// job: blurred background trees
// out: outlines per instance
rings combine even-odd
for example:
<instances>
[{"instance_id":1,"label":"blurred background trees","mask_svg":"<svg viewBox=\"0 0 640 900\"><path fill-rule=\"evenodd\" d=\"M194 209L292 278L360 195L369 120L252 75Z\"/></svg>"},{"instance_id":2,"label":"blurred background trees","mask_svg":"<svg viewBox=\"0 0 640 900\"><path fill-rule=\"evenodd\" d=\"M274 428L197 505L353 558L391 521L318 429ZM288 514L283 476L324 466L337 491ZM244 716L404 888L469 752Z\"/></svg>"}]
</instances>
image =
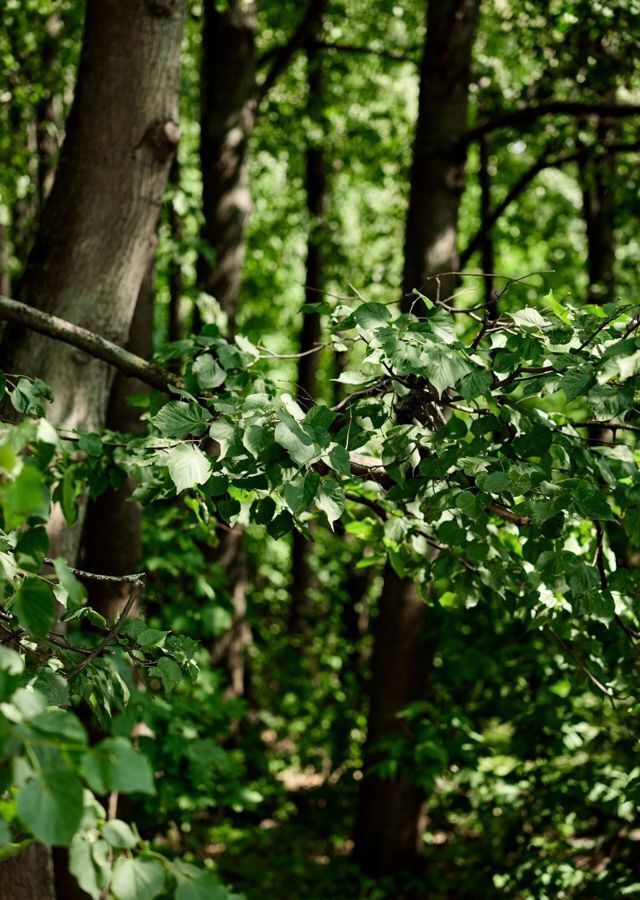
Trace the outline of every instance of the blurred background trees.
<instances>
[{"instance_id":1,"label":"blurred background trees","mask_svg":"<svg viewBox=\"0 0 640 900\"><path fill-rule=\"evenodd\" d=\"M78 3L3 0L0 63L0 290L121 340L146 357L153 348L169 367L184 337L211 324L247 337L272 355L283 387L304 409L312 398L338 404L348 348L308 353L323 341L326 313L349 296L413 307L412 289L467 309L484 303L492 316L538 299L543 287L588 305L636 295L638 285L640 5L634 0L428 0L331 0L188 3L181 57L180 139L175 160L169 145L145 187L142 208L113 137L128 137L172 87L169 68L140 63L141 34L129 8L112 67L100 64L96 92L83 99L76 73L82 46L83 12ZM563 648L519 627L517 618L487 597L478 607L445 592L428 607L369 540L366 520L277 543L250 527L211 531L179 500L139 515L128 485L108 504L91 507L79 558L112 575L142 567L152 573L146 608L156 626L188 634L202 643L202 678L163 706L140 694L119 723L122 733L141 715L157 737L140 745L165 776L158 802L141 800L137 812L149 833L194 856L215 858L226 880L250 897L620 896L635 884L629 869L638 841L636 741L627 719L599 696ZM5 358L52 382L64 406L57 424L137 430L137 406L123 403L121 380L90 380L69 375L58 361L10 332L5 337ZM88 169L74 157L74 94L85 138L93 115L96 135ZM102 213L86 268L80 254L96 209ZM88 9L105 16L108 3L90 0ZM632 553L621 538L618 555L633 565ZM121 125L105 127L107 105ZM107 537L128 535L120 550ZM129 255L135 242L150 252Z\"/></svg>"}]
</instances>

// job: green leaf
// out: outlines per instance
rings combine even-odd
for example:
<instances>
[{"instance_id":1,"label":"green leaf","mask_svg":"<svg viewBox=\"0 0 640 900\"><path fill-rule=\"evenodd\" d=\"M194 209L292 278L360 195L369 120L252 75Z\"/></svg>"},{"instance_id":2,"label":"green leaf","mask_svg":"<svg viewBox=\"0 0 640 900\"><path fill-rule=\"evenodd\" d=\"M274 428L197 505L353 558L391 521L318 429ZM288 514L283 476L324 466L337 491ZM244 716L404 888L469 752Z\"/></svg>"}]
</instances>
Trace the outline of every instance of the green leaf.
<instances>
[{"instance_id":1,"label":"green leaf","mask_svg":"<svg viewBox=\"0 0 640 900\"><path fill-rule=\"evenodd\" d=\"M175 447L170 450L166 458L166 463L177 493L206 482L212 473L211 464L203 452L197 447L191 444L184 444Z\"/></svg>"},{"instance_id":2,"label":"green leaf","mask_svg":"<svg viewBox=\"0 0 640 900\"><path fill-rule=\"evenodd\" d=\"M204 390L212 390L222 385L227 377L227 373L215 360L211 354L203 354L194 361L192 368L193 373L196 377L199 387Z\"/></svg>"},{"instance_id":3,"label":"green leaf","mask_svg":"<svg viewBox=\"0 0 640 900\"><path fill-rule=\"evenodd\" d=\"M353 314L354 319L358 326L365 331L370 332L383 325L391 318L391 314L387 306L379 303L371 302L363 304L356 309Z\"/></svg>"},{"instance_id":4,"label":"green leaf","mask_svg":"<svg viewBox=\"0 0 640 900\"><path fill-rule=\"evenodd\" d=\"M623 521L623 526L628 538L636 548L640 548L640 507L632 507L626 511Z\"/></svg>"},{"instance_id":5,"label":"green leaf","mask_svg":"<svg viewBox=\"0 0 640 900\"><path fill-rule=\"evenodd\" d=\"M569 402L584 394L591 386L594 380L593 372L590 367L583 367L581 368L571 369L564 373L560 379L558 385L559 389L563 390L566 398Z\"/></svg>"},{"instance_id":6,"label":"green leaf","mask_svg":"<svg viewBox=\"0 0 640 900\"><path fill-rule=\"evenodd\" d=\"M54 846L68 846L79 827L83 812L83 791L81 783L72 771L65 769L44 770L27 782L18 795L18 816L39 842Z\"/></svg>"},{"instance_id":7,"label":"green leaf","mask_svg":"<svg viewBox=\"0 0 640 900\"><path fill-rule=\"evenodd\" d=\"M112 894L119 900L152 900L160 894L164 887L164 871L162 866L158 861L135 858L133 859L121 859L115 864L111 887Z\"/></svg>"},{"instance_id":8,"label":"green leaf","mask_svg":"<svg viewBox=\"0 0 640 900\"><path fill-rule=\"evenodd\" d=\"M265 497L254 504L252 508L252 516L254 521L258 524L264 525L268 523L272 520L276 510L276 505L271 497Z\"/></svg>"},{"instance_id":9,"label":"green leaf","mask_svg":"<svg viewBox=\"0 0 640 900\"><path fill-rule=\"evenodd\" d=\"M110 846L119 849L129 849L133 847L138 843L138 839L128 824L121 820L117 819L112 819L106 823L102 831L103 836Z\"/></svg>"},{"instance_id":10,"label":"green leaf","mask_svg":"<svg viewBox=\"0 0 640 900\"><path fill-rule=\"evenodd\" d=\"M337 483L331 479L324 479L319 487L315 499L315 504L327 517L330 526L333 531L333 524L341 515L344 510L345 504L343 491Z\"/></svg>"},{"instance_id":11,"label":"green leaf","mask_svg":"<svg viewBox=\"0 0 640 900\"><path fill-rule=\"evenodd\" d=\"M531 307L525 307L522 310L507 314L514 322L518 326L526 328L544 328L549 326L550 322L535 309Z\"/></svg>"},{"instance_id":12,"label":"green leaf","mask_svg":"<svg viewBox=\"0 0 640 900\"><path fill-rule=\"evenodd\" d=\"M175 900L231 900L228 890L222 885L217 877L211 873L185 863L178 862L175 867L175 873L178 886L175 893Z\"/></svg>"},{"instance_id":13,"label":"green leaf","mask_svg":"<svg viewBox=\"0 0 640 900\"><path fill-rule=\"evenodd\" d=\"M490 373L481 369L475 369L466 376L462 381L459 388L460 393L463 398L467 400L471 400L478 396L485 394L490 388L492 381Z\"/></svg>"},{"instance_id":14,"label":"green leaf","mask_svg":"<svg viewBox=\"0 0 640 900\"><path fill-rule=\"evenodd\" d=\"M69 854L69 871L73 874L82 890L95 900L99 900L110 875L111 868L108 859L110 849L108 844L104 841L100 840L89 842L81 832L73 838Z\"/></svg>"},{"instance_id":15,"label":"green leaf","mask_svg":"<svg viewBox=\"0 0 640 900\"><path fill-rule=\"evenodd\" d=\"M166 657L161 657L156 664L150 671L150 675L160 678L164 688L167 692L171 692L180 682L182 678L182 671L175 661Z\"/></svg>"},{"instance_id":16,"label":"green leaf","mask_svg":"<svg viewBox=\"0 0 640 900\"><path fill-rule=\"evenodd\" d=\"M419 374L424 374L433 385L440 397L446 389L452 387L469 372L470 365L458 353L455 349L449 347L433 346L424 354L424 372Z\"/></svg>"},{"instance_id":17,"label":"green leaf","mask_svg":"<svg viewBox=\"0 0 640 900\"><path fill-rule=\"evenodd\" d=\"M328 458L328 463L330 467L340 474L347 476L351 475L351 466L348 452L345 447L337 444L329 451Z\"/></svg>"},{"instance_id":18,"label":"green leaf","mask_svg":"<svg viewBox=\"0 0 640 900\"><path fill-rule=\"evenodd\" d=\"M169 401L151 418L151 422L160 432L164 436L182 439L192 435L199 436L204 432L212 417L210 413L197 403L180 401Z\"/></svg>"},{"instance_id":19,"label":"green leaf","mask_svg":"<svg viewBox=\"0 0 640 900\"><path fill-rule=\"evenodd\" d=\"M81 764L81 774L93 791L99 794L105 794L111 791L118 791L124 793L138 793L155 794L151 765L145 755L135 750L126 738L116 737L103 740L83 756Z\"/></svg>"},{"instance_id":20,"label":"green leaf","mask_svg":"<svg viewBox=\"0 0 640 900\"><path fill-rule=\"evenodd\" d=\"M275 441L286 450L293 461L302 467L307 464L318 455L318 450L314 442L304 431L300 424L288 413L281 411L279 415L280 419L275 429Z\"/></svg>"},{"instance_id":21,"label":"green leaf","mask_svg":"<svg viewBox=\"0 0 640 900\"><path fill-rule=\"evenodd\" d=\"M305 476L296 478L295 480L284 485L283 492L284 498L290 511L296 516L308 508L315 496L320 482L320 477L317 473L311 472Z\"/></svg>"},{"instance_id":22,"label":"green leaf","mask_svg":"<svg viewBox=\"0 0 640 900\"><path fill-rule=\"evenodd\" d=\"M510 487L511 482L508 474L504 472L494 472L489 474L484 478L479 478L478 483L482 489L490 493L501 493Z\"/></svg>"},{"instance_id":23,"label":"green leaf","mask_svg":"<svg viewBox=\"0 0 640 900\"><path fill-rule=\"evenodd\" d=\"M59 580L59 584L54 590L55 595L57 600L66 608L69 600L76 606L80 606L86 602L86 589L71 571L65 560L61 558L56 558L53 562L54 568Z\"/></svg>"},{"instance_id":24,"label":"green leaf","mask_svg":"<svg viewBox=\"0 0 640 900\"><path fill-rule=\"evenodd\" d=\"M468 517L471 518L475 518L477 514L477 503L476 496L469 491L464 491L457 495L455 501L456 507Z\"/></svg>"},{"instance_id":25,"label":"green leaf","mask_svg":"<svg viewBox=\"0 0 640 900\"><path fill-rule=\"evenodd\" d=\"M36 517L45 521L49 516L49 495L45 485L42 473L33 465L25 464L15 480L6 485L2 493L2 503L5 519L5 525L6 529L12 529L22 524L30 517Z\"/></svg>"},{"instance_id":26,"label":"green leaf","mask_svg":"<svg viewBox=\"0 0 640 900\"><path fill-rule=\"evenodd\" d=\"M55 617L55 603L50 586L42 580L33 576L25 578L14 600L13 609L23 627L38 637L45 637L52 628Z\"/></svg>"},{"instance_id":27,"label":"green leaf","mask_svg":"<svg viewBox=\"0 0 640 900\"><path fill-rule=\"evenodd\" d=\"M87 745L87 735L84 727L78 718L71 712L60 709L50 709L35 716L30 719L30 726L42 734L49 735L67 745L82 748Z\"/></svg>"},{"instance_id":28,"label":"green leaf","mask_svg":"<svg viewBox=\"0 0 640 900\"><path fill-rule=\"evenodd\" d=\"M39 417L44 417L46 413L44 402L46 400L50 402L54 399L51 390L44 382L37 378L32 381L25 378L20 378L11 396L11 403L18 412Z\"/></svg>"}]
</instances>

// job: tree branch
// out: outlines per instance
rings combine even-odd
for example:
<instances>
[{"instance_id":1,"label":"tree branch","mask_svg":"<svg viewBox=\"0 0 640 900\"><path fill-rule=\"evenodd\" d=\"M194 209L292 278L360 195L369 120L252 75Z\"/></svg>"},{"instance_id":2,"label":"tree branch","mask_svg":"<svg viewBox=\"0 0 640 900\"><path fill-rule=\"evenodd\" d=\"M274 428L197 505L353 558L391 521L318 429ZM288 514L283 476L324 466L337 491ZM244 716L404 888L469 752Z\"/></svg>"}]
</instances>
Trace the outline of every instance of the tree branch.
<instances>
[{"instance_id":1,"label":"tree branch","mask_svg":"<svg viewBox=\"0 0 640 900\"><path fill-rule=\"evenodd\" d=\"M602 103L553 101L536 105L525 106L499 114L495 118L486 120L468 131L464 139L466 144L470 143L497 129L502 128L534 124L539 118L549 115L583 116L588 115L613 118L622 118L640 115L640 104L606 104Z\"/></svg>"},{"instance_id":2,"label":"tree branch","mask_svg":"<svg viewBox=\"0 0 640 900\"><path fill-rule=\"evenodd\" d=\"M309 41L320 22L328 4L328 0L309 0L307 9L300 23L288 41L273 54L273 61L262 81L257 87L255 99L257 109L275 83L287 68L293 56Z\"/></svg>"},{"instance_id":3,"label":"tree branch","mask_svg":"<svg viewBox=\"0 0 640 900\"><path fill-rule=\"evenodd\" d=\"M0 296L0 319L15 322L41 334L75 347L112 366L127 376L137 378L152 387L169 394L171 386L179 388L183 386L182 379L177 375L126 350L115 343L82 327L4 296Z\"/></svg>"},{"instance_id":4,"label":"tree branch","mask_svg":"<svg viewBox=\"0 0 640 900\"><path fill-rule=\"evenodd\" d=\"M527 169L514 184L503 199L487 216L481 228L476 232L460 255L460 268L463 269L473 255L481 246L487 230L491 230L497 221L511 204L519 197L538 174L549 168L559 168L570 163L578 161L588 155L584 149L551 158L552 145L549 145L543 152L540 158ZM612 154L640 151L640 140L632 142L624 142L612 144L601 152L589 156L594 160L605 158Z\"/></svg>"},{"instance_id":5,"label":"tree branch","mask_svg":"<svg viewBox=\"0 0 640 900\"><path fill-rule=\"evenodd\" d=\"M358 55L373 55L390 61L417 64L417 57L381 48L374 48L365 46L337 43L320 40L315 40L312 45L321 50L331 50L343 53Z\"/></svg>"}]
</instances>

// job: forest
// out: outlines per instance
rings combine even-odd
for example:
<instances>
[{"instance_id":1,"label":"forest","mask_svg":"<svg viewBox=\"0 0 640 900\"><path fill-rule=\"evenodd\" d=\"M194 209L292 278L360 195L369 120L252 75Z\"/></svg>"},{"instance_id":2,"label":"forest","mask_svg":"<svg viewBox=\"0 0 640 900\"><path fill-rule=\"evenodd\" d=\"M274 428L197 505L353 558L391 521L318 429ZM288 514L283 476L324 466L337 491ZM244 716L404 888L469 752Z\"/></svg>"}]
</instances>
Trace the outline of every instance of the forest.
<instances>
[{"instance_id":1,"label":"forest","mask_svg":"<svg viewBox=\"0 0 640 900\"><path fill-rule=\"evenodd\" d=\"M640 297L640 0L0 0L0 900L542 900L640 897Z\"/></svg>"}]
</instances>

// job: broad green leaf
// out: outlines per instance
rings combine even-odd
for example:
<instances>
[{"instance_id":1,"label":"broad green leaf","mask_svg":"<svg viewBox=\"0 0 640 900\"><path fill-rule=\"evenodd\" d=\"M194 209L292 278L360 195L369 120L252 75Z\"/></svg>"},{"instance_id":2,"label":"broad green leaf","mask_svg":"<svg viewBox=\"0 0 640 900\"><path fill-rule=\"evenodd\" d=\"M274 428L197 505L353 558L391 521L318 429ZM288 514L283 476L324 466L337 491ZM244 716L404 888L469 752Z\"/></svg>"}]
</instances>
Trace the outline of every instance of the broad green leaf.
<instances>
[{"instance_id":1,"label":"broad green leaf","mask_svg":"<svg viewBox=\"0 0 640 900\"><path fill-rule=\"evenodd\" d=\"M11 529L20 525L32 516L45 521L49 516L49 496L42 473L34 466L30 464L25 464L15 480L11 481L4 487L0 496L5 519L5 527Z\"/></svg>"},{"instance_id":2,"label":"broad green leaf","mask_svg":"<svg viewBox=\"0 0 640 900\"><path fill-rule=\"evenodd\" d=\"M111 869L108 858L110 847L105 841L99 840L87 841L84 834L80 833L73 838L69 853L69 871L73 874L82 890L95 900L99 900L107 883Z\"/></svg>"},{"instance_id":3,"label":"broad green leaf","mask_svg":"<svg viewBox=\"0 0 640 900\"><path fill-rule=\"evenodd\" d=\"M192 370L197 379L199 387L204 390L212 390L222 385L227 377L226 371L216 362L211 354L205 353L198 357L193 364Z\"/></svg>"},{"instance_id":4,"label":"broad green leaf","mask_svg":"<svg viewBox=\"0 0 640 900\"><path fill-rule=\"evenodd\" d=\"M133 847L138 843L138 839L128 824L122 820L116 819L112 819L106 823L102 831L102 835L111 847L122 849L129 849Z\"/></svg>"},{"instance_id":5,"label":"broad green leaf","mask_svg":"<svg viewBox=\"0 0 640 900\"><path fill-rule=\"evenodd\" d=\"M469 372L470 366L458 353L455 349L447 347L433 346L423 355L424 363L424 371L418 374L424 374L433 385L440 397L447 388L453 387Z\"/></svg>"},{"instance_id":6,"label":"broad green leaf","mask_svg":"<svg viewBox=\"0 0 640 900\"><path fill-rule=\"evenodd\" d=\"M300 476L293 481L284 485L283 492L284 498L287 505L291 512L296 516L308 508L315 496L320 482L320 476L316 473L312 472L304 476Z\"/></svg>"},{"instance_id":7,"label":"broad green leaf","mask_svg":"<svg viewBox=\"0 0 640 900\"><path fill-rule=\"evenodd\" d=\"M131 859L120 859L116 863L111 884L111 891L118 900L152 900L160 894L164 887L164 871L162 866L157 860Z\"/></svg>"},{"instance_id":8,"label":"broad green leaf","mask_svg":"<svg viewBox=\"0 0 640 900\"><path fill-rule=\"evenodd\" d=\"M182 671L175 661L166 657L161 657L156 664L150 671L151 675L160 678L164 688L167 692L171 692L180 682L182 678Z\"/></svg>"},{"instance_id":9,"label":"broad green leaf","mask_svg":"<svg viewBox=\"0 0 640 900\"><path fill-rule=\"evenodd\" d=\"M493 472L483 478L479 478L478 481L482 489L490 493L500 493L506 490L510 487L511 482L508 474L504 472Z\"/></svg>"},{"instance_id":10,"label":"broad green leaf","mask_svg":"<svg viewBox=\"0 0 640 900\"><path fill-rule=\"evenodd\" d=\"M592 384L594 379L593 373L590 367L580 367L582 368L571 369L563 374L557 386L564 391L566 398L569 402L586 393Z\"/></svg>"},{"instance_id":11,"label":"broad green leaf","mask_svg":"<svg viewBox=\"0 0 640 900\"><path fill-rule=\"evenodd\" d=\"M135 750L127 739L120 737L115 737L103 740L83 756L81 764L81 773L93 791L99 794L105 794L111 791L118 791L124 793L138 793L155 794L153 774L148 758L141 753Z\"/></svg>"},{"instance_id":12,"label":"broad green leaf","mask_svg":"<svg viewBox=\"0 0 640 900\"><path fill-rule=\"evenodd\" d=\"M83 787L73 771L65 769L55 769L41 771L37 776L28 780L18 795L18 816L39 842L54 846L68 846L79 826L83 811Z\"/></svg>"},{"instance_id":13,"label":"broad green leaf","mask_svg":"<svg viewBox=\"0 0 640 900\"><path fill-rule=\"evenodd\" d=\"M531 307L526 307L519 311L506 313L514 322L517 326L528 328L544 328L549 326L550 322L535 309Z\"/></svg>"},{"instance_id":14,"label":"broad green leaf","mask_svg":"<svg viewBox=\"0 0 640 900\"><path fill-rule=\"evenodd\" d=\"M300 425L292 416L285 412L279 412L280 419L275 429L275 441L286 450L293 461L302 467L307 464L319 454L314 442L304 431Z\"/></svg>"},{"instance_id":15,"label":"broad green leaf","mask_svg":"<svg viewBox=\"0 0 640 900\"><path fill-rule=\"evenodd\" d=\"M481 369L475 369L464 377L460 385L459 390L462 397L467 400L471 400L487 392L491 386L492 380L490 373Z\"/></svg>"},{"instance_id":16,"label":"broad green leaf","mask_svg":"<svg viewBox=\"0 0 640 900\"><path fill-rule=\"evenodd\" d=\"M315 500L316 505L327 517L330 526L333 530L333 523L340 518L345 506L343 491L337 483L331 479L324 479L318 488Z\"/></svg>"},{"instance_id":17,"label":"broad green leaf","mask_svg":"<svg viewBox=\"0 0 640 900\"><path fill-rule=\"evenodd\" d=\"M64 559L58 557L53 562L54 568L59 580L59 584L54 591L57 600L66 608L69 600L76 606L81 606L86 600L86 590L84 586L75 576Z\"/></svg>"},{"instance_id":18,"label":"broad green leaf","mask_svg":"<svg viewBox=\"0 0 640 900\"><path fill-rule=\"evenodd\" d=\"M151 419L152 424L156 427L163 436L183 439L191 435L200 436L205 430L211 419L211 414L196 402L168 401Z\"/></svg>"},{"instance_id":19,"label":"broad green leaf","mask_svg":"<svg viewBox=\"0 0 640 900\"><path fill-rule=\"evenodd\" d=\"M231 900L228 890L223 886L215 875L191 865L180 862L175 867L177 886L175 894L175 900Z\"/></svg>"},{"instance_id":20,"label":"broad green leaf","mask_svg":"<svg viewBox=\"0 0 640 900\"><path fill-rule=\"evenodd\" d=\"M203 452L197 447L192 444L182 444L171 449L167 455L166 462L172 480L178 493L200 484L204 484L210 476L212 471L211 464Z\"/></svg>"},{"instance_id":21,"label":"broad green leaf","mask_svg":"<svg viewBox=\"0 0 640 900\"><path fill-rule=\"evenodd\" d=\"M28 576L24 580L14 600L13 609L23 627L38 637L45 637L53 627L55 616L55 603L50 586L42 580L33 576Z\"/></svg>"}]
</instances>

